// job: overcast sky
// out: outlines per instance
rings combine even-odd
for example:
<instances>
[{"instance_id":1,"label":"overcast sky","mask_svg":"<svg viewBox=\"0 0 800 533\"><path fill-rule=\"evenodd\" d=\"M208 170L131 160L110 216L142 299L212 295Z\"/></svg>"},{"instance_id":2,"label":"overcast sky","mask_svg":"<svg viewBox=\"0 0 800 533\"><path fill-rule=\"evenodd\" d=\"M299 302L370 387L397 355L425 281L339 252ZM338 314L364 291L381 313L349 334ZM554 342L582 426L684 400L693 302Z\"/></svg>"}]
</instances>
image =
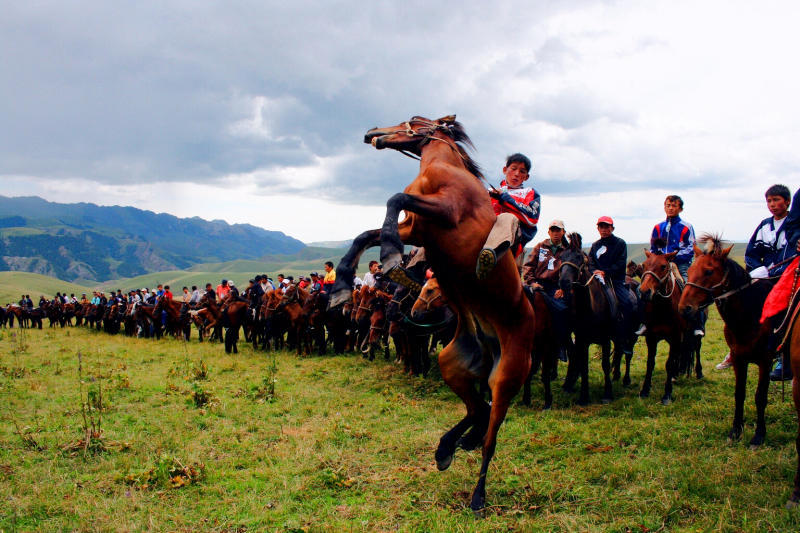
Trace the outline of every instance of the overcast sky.
<instances>
[{"instance_id":1,"label":"overcast sky","mask_svg":"<svg viewBox=\"0 0 800 533\"><path fill-rule=\"evenodd\" d=\"M498 183L506 155L520 150L535 162L530 183L542 194L542 228L554 217L593 241L597 216L610 215L616 220L616 234L633 243L646 241L654 223L663 218L663 197L674 192L686 200L684 216L698 231L722 232L729 239L746 240L760 220L767 216L763 193L771 183L784 183L794 191L800 180L800 76L798 69L800 2L665 2L589 1L561 2L408 1L400 2L137 2L0 2L0 195L38 195L52 201L126 205L179 215L250 223L310 241L345 239L381 224L386 199L412 181L419 164L393 151L377 151L362 142L367 128L397 124L416 114L434 118L455 112L476 146L474 156L492 182Z\"/></svg>"}]
</instances>

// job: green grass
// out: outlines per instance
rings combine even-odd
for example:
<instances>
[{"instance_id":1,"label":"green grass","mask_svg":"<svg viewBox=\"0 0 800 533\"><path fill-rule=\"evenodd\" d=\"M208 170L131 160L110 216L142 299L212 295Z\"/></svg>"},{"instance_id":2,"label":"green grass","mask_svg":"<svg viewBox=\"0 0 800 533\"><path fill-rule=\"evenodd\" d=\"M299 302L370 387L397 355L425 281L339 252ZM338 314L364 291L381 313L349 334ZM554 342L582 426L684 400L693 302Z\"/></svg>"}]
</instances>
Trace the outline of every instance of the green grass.
<instances>
[{"instance_id":1,"label":"green grass","mask_svg":"<svg viewBox=\"0 0 800 533\"><path fill-rule=\"evenodd\" d=\"M396 365L351 355L302 358L283 352L277 354L276 401L268 402L260 392L273 358L242 344L240 355L227 356L220 345L131 339L83 330L0 331L0 531L124 530L194 531L482 531L797 531L800 527L800 510L785 511L796 466L794 443L798 423L788 396L782 401L779 386L771 386L766 445L753 453L745 445L754 432L753 381L748 388L744 441L726 444L733 406L733 373L712 370L726 352L717 316L711 318L704 353L706 380L682 379L675 387L675 403L665 407L658 402L664 379L664 356L659 356L652 397L642 400L636 395L644 373L643 342L637 345L631 389L615 385L616 400L611 405L599 405L602 375L596 353L591 361L592 405L582 409L558 389L553 411L541 412L541 387L535 386L533 409L514 403L499 434L498 449L488 475L488 517L477 521L468 509L468 496L477 478L481 453L459 451L449 471L437 472L432 456L440 435L463 416L463 406L440 380L407 377ZM83 354L83 395L101 385L105 405L102 422L105 440L129 443L129 448L89 456L63 454L59 448L82 437L76 352ZM184 465L204 464L204 479L174 490L167 481L145 491L123 480L152 470L162 476L176 458ZM211 395L211 403L203 409L194 406L197 390ZM194 379L202 359L208 368L206 379ZM27 444L16 432L15 422L28 438Z\"/></svg>"},{"instance_id":2,"label":"green grass","mask_svg":"<svg viewBox=\"0 0 800 533\"><path fill-rule=\"evenodd\" d=\"M40 296L43 295L50 299L58 292L74 293L79 299L81 294L91 290L91 287L60 280L49 276L24 272L13 272L5 271L0 273L0 304L4 306L7 302L18 302L22 294L30 294L35 306Z\"/></svg>"}]
</instances>

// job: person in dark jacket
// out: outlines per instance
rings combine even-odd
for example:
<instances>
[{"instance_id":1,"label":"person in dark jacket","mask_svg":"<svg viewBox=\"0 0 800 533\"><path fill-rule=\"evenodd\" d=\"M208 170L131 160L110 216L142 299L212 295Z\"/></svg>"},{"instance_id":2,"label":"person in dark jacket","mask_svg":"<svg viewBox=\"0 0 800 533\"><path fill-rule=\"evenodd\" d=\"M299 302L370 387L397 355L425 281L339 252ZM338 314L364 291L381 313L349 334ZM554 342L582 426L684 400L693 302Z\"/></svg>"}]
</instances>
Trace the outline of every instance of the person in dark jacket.
<instances>
[{"instance_id":1,"label":"person in dark jacket","mask_svg":"<svg viewBox=\"0 0 800 533\"><path fill-rule=\"evenodd\" d=\"M632 347L626 339L628 339L627 331L632 331L631 326L634 322L634 304L625 281L627 257L627 246L624 240L613 235L614 227L613 218L606 216L601 216L596 223L601 238L593 243L589 253L589 269L592 274L600 279L606 286L610 285L613 290L619 305L619 316L616 321L618 325L616 335L617 341L626 355L632 353Z\"/></svg>"}]
</instances>

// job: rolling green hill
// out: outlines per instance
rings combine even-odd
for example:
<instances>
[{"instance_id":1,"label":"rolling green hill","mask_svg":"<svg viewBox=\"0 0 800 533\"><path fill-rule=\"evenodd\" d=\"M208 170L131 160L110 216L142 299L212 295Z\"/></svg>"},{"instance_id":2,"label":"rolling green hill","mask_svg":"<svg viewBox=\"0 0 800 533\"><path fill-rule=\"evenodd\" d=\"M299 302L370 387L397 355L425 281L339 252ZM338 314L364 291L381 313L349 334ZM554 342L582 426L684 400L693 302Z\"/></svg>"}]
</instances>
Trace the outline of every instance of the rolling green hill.
<instances>
[{"instance_id":1,"label":"rolling green hill","mask_svg":"<svg viewBox=\"0 0 800 533\"><path fill-rule=\"evenodd\" d=\"M102 281L168 270L186 269L199 263L240 259L258 259L267 254L291 254L305 248L303 243L278 231L270 231L248 224L229 224L220 220L207 221L197 217L185 218L128 207L113 206L109 207L87 203L63 204L49 202L37 197L8 198L0 195L0 271L17 271L32 272L70 280L93 280Z\"/></svg>"},{"instance_id":2,"label":"rolling green hill","mask_svg":"<svg viewBox=\"0 0 800 533\"><path fill-rule=\"evenodd\" d=\"M32 300L37 304L40 294L50 298L57 292L75 293L79 298L81 294L91 290L91 288L81 285L38 274L23 272L0 272L0 306L8 303L17 302L22 294L29 294Z\"/></svg>"}]
</instances>

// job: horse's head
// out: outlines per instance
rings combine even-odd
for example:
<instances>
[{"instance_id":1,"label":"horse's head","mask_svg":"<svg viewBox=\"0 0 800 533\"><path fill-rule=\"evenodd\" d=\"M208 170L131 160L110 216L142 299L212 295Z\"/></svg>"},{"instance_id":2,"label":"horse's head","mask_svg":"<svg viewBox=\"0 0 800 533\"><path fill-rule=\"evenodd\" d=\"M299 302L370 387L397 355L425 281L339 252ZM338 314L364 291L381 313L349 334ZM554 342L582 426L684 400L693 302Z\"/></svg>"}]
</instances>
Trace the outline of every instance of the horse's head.
<instances>
[{"instance_id":1,"label":"horse's head","mask_svg":"<svg viewBox=\"0 0 800 533\"><path fill-rule=\"evenodd\" d=\"M436 278L432 276L424 285L411 310L411 317L415 320L420 320L448 304L443 295L442 291Z\"/></svg>"},{"instance_id":2,"label":"horse's head","mask_svg":"<svg viewBox=\"0 0 800 533\"><path fill-rule=\"evenodd\" d=\"M582 249L582 236L578 233L570 233L567 239L567 247L560 256L561 262L559 269L559 287L566 292L570 290L572 286L580 283L583 276L584 276L587 262L586 256Z\"/></svg>"},{"instance_id":3,"label":"horse's head","mask_svg":"<svg viewBox=\"0 0 800 533\"><path fill-rule=\"evenodd\" d=\"M694 248L695 259L688 271L688 281L680 299L679 306L680 313L691 316L701 308L710 305L725 289L729 271L727 265L728 257L733 245L723 249L721 238L716 235L706 234L697 241L703 245L703 249L695 243Z\"/></svg>"},{"instance_id":4,"label":"horse's head","mask_svg":"<svg viewBox=\"0 0 800 533\"><path fill-rule=\"evenodd\" d=\"M649 301L660 287L664 287L663 293L670 292L670 283L675 284L674 278L670 279L672 271L671 263L677 254L677 250L666 254L655 253L645 250L646 259L642 266L640 290L643 300Z\"/></svg>"},{"instance_id":5,"label":"horse's head","mask_svg":"<svg viewBox=\"0 0 800 533\"><path fill-rule=\"evenodd\" d=\"M365 134L364 142L372 145L378 149L391 148L402 151L407 151L420 155L420 148L436 134L440 132L451 138L455 137L453 129L462 127L455 119L455 114L435 120L431 120L420 116L415 116L407 121L395 126L371 129Z\"/></svg>"}]
</instances>

